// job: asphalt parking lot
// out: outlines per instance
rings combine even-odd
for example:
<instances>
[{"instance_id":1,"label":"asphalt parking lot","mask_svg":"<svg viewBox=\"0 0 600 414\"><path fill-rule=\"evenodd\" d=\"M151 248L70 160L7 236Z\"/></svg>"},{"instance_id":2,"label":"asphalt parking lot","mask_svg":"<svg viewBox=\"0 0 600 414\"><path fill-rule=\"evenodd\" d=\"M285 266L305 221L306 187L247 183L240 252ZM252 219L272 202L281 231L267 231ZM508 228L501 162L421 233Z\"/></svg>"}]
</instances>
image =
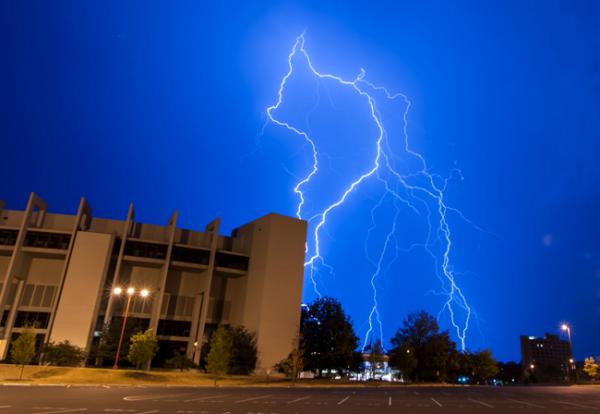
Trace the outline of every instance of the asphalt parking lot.
<instances>
[{"instance_id":1,"label":"asphalt parking lot","mask_svg":"<svg viewBox=\"0 0 600 414\"><path fill-rule=\"evenodd\" d=\"M148 414L170 413L191 414L267 414L370 413L473 413L478 412L503 413L507 412L572 413L600 411L600 387L506 387L502 388L480 387L364 387L349 388L343 387L321 388L214 388L87 386L5 386L0 386L0 413L32 414L93 413L125 413Z\"/></svg>"}]
</instances>

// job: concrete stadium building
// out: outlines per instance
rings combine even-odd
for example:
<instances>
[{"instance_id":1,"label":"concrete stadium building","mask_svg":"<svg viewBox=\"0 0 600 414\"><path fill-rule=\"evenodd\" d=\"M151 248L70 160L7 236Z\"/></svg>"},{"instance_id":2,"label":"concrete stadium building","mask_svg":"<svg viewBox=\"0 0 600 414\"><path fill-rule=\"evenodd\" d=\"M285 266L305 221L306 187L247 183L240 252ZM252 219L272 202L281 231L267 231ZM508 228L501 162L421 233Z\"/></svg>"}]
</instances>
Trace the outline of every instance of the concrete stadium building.
<instances>
[{"instance_id":1,"label":"concrete stadium building","mask_svg":"<svg viewBox=\"0 0 600 414\"><path fill-rule=\"evenodd\" d=\"M135 288L128 314L144 327L153 329L158 337L161 355L166 358L175 350L185 352L198 363L202 344L219 323L243 327L256 334L260 371L272 369L274 364L287 356L299 329L306 227L306 221L276 214L269 214L233 230L231 236L219 235L219 219L212 220L202 232L177 228L178 212L173 213L165 226L138 223L134 219L134 208L131 204L124 220L96 218L83 197L75 215L49 213L46 203L32 192L25 210L8 210L0 200L0 307L4 310L0 331L0 359L5 359L10 341L25 326L35 326L39 341L68 341L89 351L105 323L122 323L127 299L113 293L116 287ZM146 288L150 293L144 298L138 292Z\"/></svg>"}]
</instances>

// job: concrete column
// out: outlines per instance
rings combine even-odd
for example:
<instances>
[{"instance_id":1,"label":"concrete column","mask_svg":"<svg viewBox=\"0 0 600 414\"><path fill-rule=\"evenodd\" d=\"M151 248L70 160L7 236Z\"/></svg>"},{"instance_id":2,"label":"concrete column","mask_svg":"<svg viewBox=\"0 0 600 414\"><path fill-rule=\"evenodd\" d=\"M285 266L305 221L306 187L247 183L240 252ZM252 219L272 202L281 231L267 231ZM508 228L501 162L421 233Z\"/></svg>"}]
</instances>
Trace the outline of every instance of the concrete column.
<instances>
[{"instance_id":1,"label":"concrete column","mask_svg":"<svg viewBox=\"0 0 600 414\"><path fill-rule=\"evenodd\" d=\"M198 336L200 320L200 315L203 304L203 301L205 296L204 292L195 295L194 304L192 312L192 320L190 336L186 352L188 358L196 361L196 354L199 350L198 348L199 344L198 340Z\"/></svg>"},{"instance_id":2,"label":"concrete column","mask_svg":"<svg viewBox=\"0 0 600 414\"><path fill-rule=\"evenodd\" d=\"M23 288L25 284L25 280L18 280L13 301L11 307L6 323L6 326L13 326L20 303L23 291ZM7 339L10 341L10 338Z\"/></svg>"},{"instance_id":3,"label":"concrete column","mask_svg":"<svg viewBox=\"0 0 600 414\"><path fill-rule=\"evenodd\" d=\"M199 323L197 324L193 322L193 327L198 326L196 334L190 338L191 345L197 342L196 351L194 354L194 363L199 364L205 327L210 300L210 295L215 265L215 260L219 234L220 218L217 218L206 226L205 231L211 234L209 263L208 264L206 283L204 288L203 297L199 318Z\"/></svg>"},{"instance_id":4,"label":"concrete column","mask_svg":"<svg viewBox=\"0 0 600 414\"><path fill-rule=\"evenodd\" d=\"M81 197L73 226L65 260L61 272L59 283L52 306L52 309L47 331L44 338L44 343L48 342L51 336L52 330L56 316L56 312L59 300L58 300L61 296L63 289L65 277L67 272L73 249L77 233L80 229L83 222L90 221L92 212L91 208L83 196Z\"/></svg>"},{"instance_id":5,"label":"concrete column","mask_svg":"<svg viewBox=\"0 0 600 414\"><path fill-rule=\"evenodd\" d=\"M8 267L3 279L3 285L0 291L0 312L3 313L6 306L8 297L12 284L15 279L24 279L18 275L22 262L22 248L30 222L31 215L35 210L42 211L47 211L47 204L38 196L32 192L29 198L26 209L24 213ZM9 313L6 324L0 336L0 361L6 358L8 346L7 345L12 333L13 325L8 321L13 321L18 307L12 307Z\"/></svg>"},{"instance_id":6,"label":"concrete column","mask_svg":"<svg viewBox=\"0 0 600 414\"><path fill-rule=\"evenodd\" d=\"M159 283L159 287L157 292L150 292L153 296L153 305L149 328L153 330L156 335L157 331L158 325L160 319L160 315L168 273L170 265L171 257L177 225L178 213L176 210L172 215L168 223L169 237L166 258L165 256L165 261L161 270L161 277Z\"/></svg>"},{"instance_id":7,"label":"concrete column","mask_svg":"<svg viewBox=\"0 0 600 414\"><path fill-rule=\"evenodd\" d=\"M121 237L121 243L115 268L113 280L109 294L109 297L106 311L104 316L103 325L109 324L112 316L112 312L114 305L114 296L112 293L115 287L119 286L120 280L120 275L126 242L129 236L134 220L134 207L133 203L130 203L126 220L123 229Z\"/></svg>"}]
</instances>

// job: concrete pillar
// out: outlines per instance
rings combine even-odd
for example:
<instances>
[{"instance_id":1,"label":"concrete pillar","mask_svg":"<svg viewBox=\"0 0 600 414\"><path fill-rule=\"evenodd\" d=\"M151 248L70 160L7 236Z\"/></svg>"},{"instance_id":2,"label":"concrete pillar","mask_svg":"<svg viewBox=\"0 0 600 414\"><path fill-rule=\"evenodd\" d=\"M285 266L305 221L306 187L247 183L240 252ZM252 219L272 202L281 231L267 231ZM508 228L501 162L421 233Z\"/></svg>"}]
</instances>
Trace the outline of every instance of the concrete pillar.
<instances>
[{"instance_id":1,"label":"concrete pillar","mask_svg":"<svg viewBox=\"0 0 600 414\"><path fill-rule=\"evenodd\" d=\"M113 279L106 310L103 321L103 325L109 324L111 318L114 305L114 296L112 293L115 287L118 287L120 282L120 275L126 242L132 227L134 219L134 207L133 203L130 203L126 220L123 229L121 237L121 242Z\"/></svg>"},{"instance_id":2,"label":"concrete pillar","mask_svg":"<svg viewBox=\"0 0 600 414\"><path fill-rule=\"evenodd\" d=\"M16 240L7 270L3 278L3 285L0 291L0 315L4 312L7 302L8 297L12 284L15 279L21 280L24 278L18 274L21 269L22 261L22 248L30 222L30 218L35 211L47 211L47 204L38 196L32 192L29 197L26 209L24 213ZM18 307L13 306L9 312L6 324L0 336L0 361L6 358L8 346L12 332L13 326L9 321L14 321Z\"/></svg>"},{"instance_id":3,"label":"concrete pillar","mask_svg":"<svg viewBox=\"0 0 600 414\"><path fill-rule=\"evenodd\" d=\"M166 257L161 270L161 274L159 284L158 292L150 292L153 296L153 302L152 311L149 328L153 330L156 335L158 326L160 318L160 314L162 307L162 303L169 269L176 230L177 226L178 212L175 210L170 219L168 225L169 237Z\"/></svg>"},{"instance_id":4,"label":"concrete pillar","mask_svg":"<svg viewBox=\"0 0 600 414\"><path fill-rule=\"evenodd\" d=\"M196 332L191 335L188 345L188 353L191 346L195 345L195 352L193 352L194 361L197 365L200 360L203 339L208 310L210 303L210 295L215 265L216 252L218 244L220 218L216 218L215 220L207 225L205 229L206 232L210 232L211 237L210 242L210 251L206 282L202 296L199 320L197 314L194 315L194 320L192 324L192 329L196 328ZM199 323L195 323L197 319Z\"/></svg>"}]
</instances>

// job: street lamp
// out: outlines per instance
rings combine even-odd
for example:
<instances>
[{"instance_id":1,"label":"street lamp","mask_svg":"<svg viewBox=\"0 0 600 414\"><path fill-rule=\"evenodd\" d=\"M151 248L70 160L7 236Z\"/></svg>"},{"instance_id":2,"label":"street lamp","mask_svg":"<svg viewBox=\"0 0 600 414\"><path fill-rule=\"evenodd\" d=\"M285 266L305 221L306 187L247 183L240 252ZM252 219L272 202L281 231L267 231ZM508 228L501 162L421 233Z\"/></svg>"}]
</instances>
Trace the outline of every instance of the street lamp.
<instances>
[{"instance_id":1,"label":"street lamp","mask_svg":"<svg viewBox=\"0 0 600 414\"><path fill-rule=\"evenodd\" d=\"M568 339L569 341L569 343L572 347L571 340L571 330L569 325L565 323L564 322L561 326L561 330L567 332Z\"/></svg>"},{"instance_id":2,"label":"street lamp","mask_svg":"<svg viewBox=\"0 0 600 414\"><path fill-rule=\"evenodd\" d=\"M121 332L116 353L114 362L113 369L118 369L118 361L126 326L131 300L135 293L135 288L131 287L126 289L127 297L127 301L123 320ZM124 290L120 287L115 287L112 293L119 297ZM140 297L145 298L149 295L149 291L146 289L142 289L140 292Z\"/></svg>"}]
</instances>

